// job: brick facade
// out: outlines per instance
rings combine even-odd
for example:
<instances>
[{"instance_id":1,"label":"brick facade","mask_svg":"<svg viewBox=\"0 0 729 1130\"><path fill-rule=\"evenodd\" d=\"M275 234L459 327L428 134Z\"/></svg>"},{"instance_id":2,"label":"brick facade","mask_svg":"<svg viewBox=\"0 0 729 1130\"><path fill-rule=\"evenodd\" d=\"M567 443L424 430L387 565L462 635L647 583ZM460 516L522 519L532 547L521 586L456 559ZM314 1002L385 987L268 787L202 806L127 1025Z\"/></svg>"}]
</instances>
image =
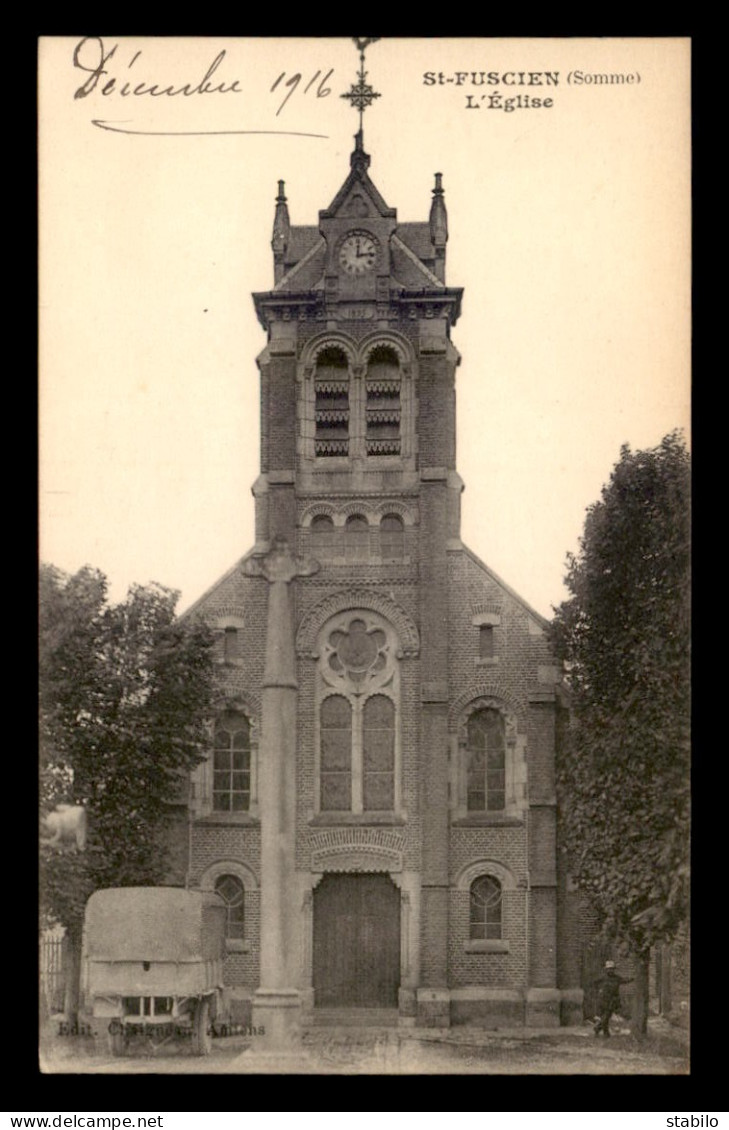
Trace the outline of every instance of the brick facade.
<instances>
[{"instance_id":1,"label":"brick facade","mask_svg":"<svg viewBox=\"0 0 729 1130\"><path fill-rule=\"evenodd\" d=\"M358 141L347 180L316 228L291 228L281 185L274 228L275 288L253 297L269 342L261 354L261 475L254 486L257 545L192 608L218 631L220 717L245 719L240 755L223 749L193 775L190 820L177 822L175 862L189 884L213 885L229 871L245 889L245 937L230 940L224 975L233 995L244 1001L257 988L261 965L261 829L267 818L257 796L269 589L251 567L282 537L301 561L318 563L290 584L296 648L294 871L286 877L293 951L289 958L303 1006L314 1008L322 955L312 952L315 892L324 874L352 875L349 898L361 873L387 874L400 892L400 1013L423 1024L558 1022L560 992L579 985L573 906L558 870L554 771L558 676L541 617L460 542L460 480L455 469L455 377L459 356L449 336L460 312L461 291L444 285L443 195L437 180L430 223L400 225L368 177L369 160ZM366 704L376 696L389 721L367 731ZM324 738L323 701L331 697L342 719ZM391 790L384 808L369 802L367 789ZM364 232L377 255L357 255ZM492 900L481 910L479 890Z\"/></svg>"}]
</instances>

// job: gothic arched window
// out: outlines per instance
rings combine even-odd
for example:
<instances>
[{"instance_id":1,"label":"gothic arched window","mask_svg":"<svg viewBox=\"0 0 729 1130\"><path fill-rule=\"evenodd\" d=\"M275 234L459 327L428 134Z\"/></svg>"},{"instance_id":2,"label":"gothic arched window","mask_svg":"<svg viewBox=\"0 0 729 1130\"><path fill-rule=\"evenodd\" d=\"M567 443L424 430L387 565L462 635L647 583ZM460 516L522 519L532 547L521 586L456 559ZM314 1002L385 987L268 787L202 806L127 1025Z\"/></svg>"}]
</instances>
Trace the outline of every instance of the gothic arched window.
<instances>
[{"instance_id":1,"label":"gothic arched window","mask_svg":"<svg viewBox=\"0 0 729 1130\"><path fill-rule=\"evenodd\" d=\"M392 700L383 695L375 695L365 701L363 713L363 807L364 811L379 810L392 810L394 806L395 738L395 709Z\"/></svg>"},{"instance_id":2,"label":"gothic arched window","mask_svg":"<svg viewBox=\"0 0 729 1130\"><path fill-rule=\"evenodd\" d=\"M397 811L399 806L399 678L397 640L389 625L381 616L370 611L343 612L330 621L319 636L319 739L318 762L319 811L359 813Z\"/></svg>"},{"instance_id":3,"label":"gothic arched window","mask_svg":"<svg viewBox=\"0 0 729 1130\"><path fill-rule=\"evenodd\" d=\"M471 940L500 940L502 936L502 888L498 880L490 875L482 875L475 879L470 885L470 925L469 934Z\"/></svg>"},{"instance_id":4,"label":"gothic arched window","mask_svg":"<svg viewBox=\"0 0 729 1130\"><path fill-rule=\"evenodd\" d=\"M498 710L486 708L475 711L469 716L467 724L466 774L467 811L497 811L505 809L505 734L503 717Z\"/></svg>"},{"instance_id":5,"label":"gothic arched window","mask_svg":"<svg viewBox=\"0 0 729 1130\"><path fill-rule=\"evenodd\" d=\"M352 707L347 699L339 695L333 695L322 701L320 717L320 784L321 810L350 810L352 797Z\"/></svg>"},{"instance_id":6,"label":"gothic arched window","mask_svg":"<svg viewBox=\"0 0 729 1130\"><path fill-rule=\"evenodd\" d=\"M245 715L228 711L216 721L214 732L213 767L213 812L246 812L250 809L251 787L251 755L250 724Z\"/></svg>"},{"instance_id":7,"label":"gothic arched window","mask_svg":"<svg viewBox=\"0 0 729 1130\"><path fill-rule=\"evenodd\" d=\"M401 414L401 377L399 361L396 352L389 346L376 346L369 355L366 374L366 449L368 455L399 455L401 448L400 434Z\"/></svg>"},{"instance_id":8,"label":"gothic arched window","mask_svg":"<svg viewBox=\"0 0 729 1130\"><path fill-rule=\"evenodd\" d=\"M344 351L333 346L321 351L317 357L314 378L315 404L315 455L320 456L345 456L349 454L349 371L347 358Z\"/></svg>"},{"instance_id":9,"label":"gothic arched window","mask_svg":"<svg viewBox=\"0 0 729 1130\"><path fill-rule=\"evenodd\" d=\"M226 941L235 940L242 940L244 936L245 912L245 893L243 883L234 875L226 874L218 877L215 882L215 890L221 897L226 905L226 924L225 933Z\"/></svg>"}]
</instances>

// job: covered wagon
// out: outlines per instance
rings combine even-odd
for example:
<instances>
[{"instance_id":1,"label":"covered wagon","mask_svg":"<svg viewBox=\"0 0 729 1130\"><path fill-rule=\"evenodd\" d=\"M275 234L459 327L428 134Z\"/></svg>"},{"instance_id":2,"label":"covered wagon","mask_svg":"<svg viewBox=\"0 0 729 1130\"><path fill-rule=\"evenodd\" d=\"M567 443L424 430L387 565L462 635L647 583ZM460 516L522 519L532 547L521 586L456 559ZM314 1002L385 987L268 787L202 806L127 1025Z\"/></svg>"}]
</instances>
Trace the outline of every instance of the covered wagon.
<instances>
[{"instance_id":1,"label":"covered wagon","mask_svg":"<svg viewBox=\"0 0 729 1130\"><path fill-rule=\"evenodd\" d=\"M203 1055L211 1051L212 1024L221 1011L226 908L221 898L214 893L166 887L100 889L88 899L85 920L85 975L87 995L95 1018L107 1020L112 1053L121 1054L132 1036L143 1035L154 1048L177 1037L191 1037L193 1053Z\"/></svg>"}]
</instances>

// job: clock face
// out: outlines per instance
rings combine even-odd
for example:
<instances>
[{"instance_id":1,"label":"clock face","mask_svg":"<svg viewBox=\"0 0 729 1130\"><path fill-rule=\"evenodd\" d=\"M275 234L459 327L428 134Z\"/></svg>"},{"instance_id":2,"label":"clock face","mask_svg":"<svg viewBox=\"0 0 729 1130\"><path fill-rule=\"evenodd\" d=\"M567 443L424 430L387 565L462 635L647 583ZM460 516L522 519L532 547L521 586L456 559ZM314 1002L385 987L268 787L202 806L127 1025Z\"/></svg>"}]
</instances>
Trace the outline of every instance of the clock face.
<instances>
[{"instance_id":1,"label":"clock face","mask_svg":"<svg viewBox=\"0 0 729 1130\"><path fill-rule=\"evenodd\" d=\"M378 247L376 242L372 236L365 232L351 232L344 240L339 250L338 260L342 269L349 275L361 275L373 269L377 261Z\"/></svg>"}]
</instances>

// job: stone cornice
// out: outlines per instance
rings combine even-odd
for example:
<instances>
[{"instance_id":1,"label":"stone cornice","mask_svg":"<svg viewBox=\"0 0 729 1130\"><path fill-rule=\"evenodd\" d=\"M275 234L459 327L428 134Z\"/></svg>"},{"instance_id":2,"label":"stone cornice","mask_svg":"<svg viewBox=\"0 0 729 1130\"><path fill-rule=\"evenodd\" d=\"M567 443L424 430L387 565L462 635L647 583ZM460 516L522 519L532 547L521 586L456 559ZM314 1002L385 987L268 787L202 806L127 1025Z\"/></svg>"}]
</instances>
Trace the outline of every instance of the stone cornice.
<instances>
[{"instance_id":1,"label":"stone cornice","mask_svg":"<svg viewBox=\"0 0 729 1130\"><path fill-rule=\"evenodd\" d=\"M455 325L460 314L463 288L416 289L393 288L382 299L360 301L349 298L329 298L324 290L311 290L289 293L272 291L257 292L252 295L258 319L263 328L268 330L274 321L292 322L355 320L390 321L397 323L408 320L445 318L450 325Z\"/></svg>"}]
</instances>

